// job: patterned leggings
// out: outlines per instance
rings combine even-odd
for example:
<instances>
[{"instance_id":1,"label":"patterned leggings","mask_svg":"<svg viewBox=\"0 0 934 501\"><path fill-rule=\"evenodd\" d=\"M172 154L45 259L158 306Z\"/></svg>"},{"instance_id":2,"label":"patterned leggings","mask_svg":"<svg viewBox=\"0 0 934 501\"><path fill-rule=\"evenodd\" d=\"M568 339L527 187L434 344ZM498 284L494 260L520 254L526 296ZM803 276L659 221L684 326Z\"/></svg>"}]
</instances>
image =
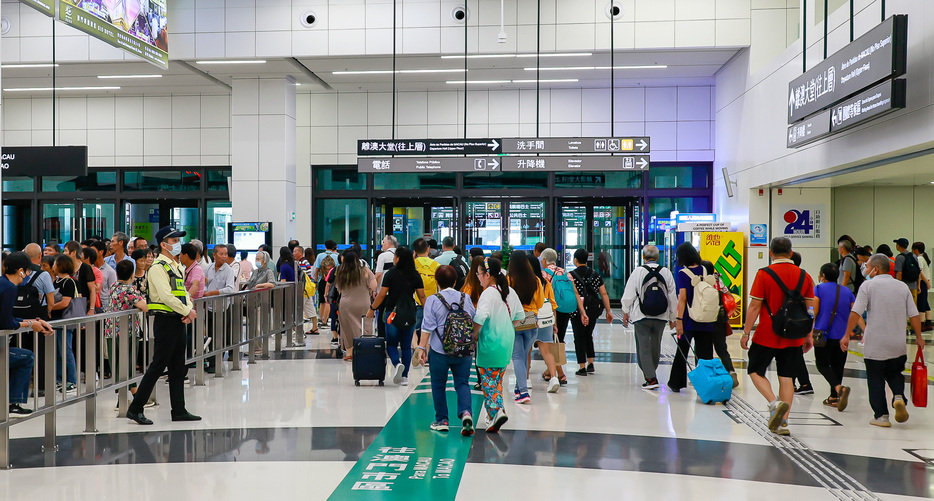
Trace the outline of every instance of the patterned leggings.
<instances>
[{"instance_id":1,"label":"patterned leggings","mask_svg":"<svg viewBox=\"0 0 934 501\"><path fill-rule=\"evenodd\" d=\"M484 400L489 420L492 421L503 407L502 386L502 382L507 368L486 368L478 367L482 389L484 394Z\"/></svg>"}]
</instances>

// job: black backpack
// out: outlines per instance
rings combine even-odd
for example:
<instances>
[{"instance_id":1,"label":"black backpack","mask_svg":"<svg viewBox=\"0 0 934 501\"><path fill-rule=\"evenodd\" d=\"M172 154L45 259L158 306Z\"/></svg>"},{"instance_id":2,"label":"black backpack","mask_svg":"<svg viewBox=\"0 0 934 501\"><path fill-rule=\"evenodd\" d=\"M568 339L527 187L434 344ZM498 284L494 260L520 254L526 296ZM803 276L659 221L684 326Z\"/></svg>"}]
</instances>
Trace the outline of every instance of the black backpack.
<instances>
[{"instance_id":1,"label":"black backpack","mask_svg":"<svg viewBox=\"0 0 934 501\"><path fill-rule=\"evenodd\" d=\"M584 308L588 316L598 316L602 315L604 311L604 307L600 293L592 285L590 281L594 273L592 269L584 267L589 271L585 280L578 272L579 268L569 272L576 282L584 286L584 293L582 297Z\"/></svg>"},{"instance_id":2,"label":"black backpack","mask_svg":"<svg viewBox=\"0 0 934 501\"><path fill-rule=\"evenodd\" d=\"M458 255L450 261L450 265L454 267L457 273L457 279L455 285L455 290L461 290L466 282L466 277L469 272L469 266L464 259L462 255Z\"/></svg>"},{"instance_id":3,"label":"black backpack","mask_svg":"<svg viewBox=\"0 0 934 501\"><path fill-rule=\"evenodd\" d=\"M763 302L772 322L772 330L779 337L795 340L805 338L812 330L814 320L810 315L806 301L802 293L806 275L804 271L800 270L800 277L795 290L789 290L783 282L771 268L766 267L762 270L769 274L779 286L784 294L784 300L779 310L773 313L770 308L767 300Z\"/></svg>"},{"instance_id":4,"label":"black backpack","mask_svg":"<svg viewBox=\"0 0 934 501\"><path fill-rule=\"evenodd\" d=\"M904 262L902 266L902 276L901 280L906 283L916 282L919 280L921 273L919 262L912 252L906 251L901 254L904 258Z\"/></svg>"},{"instance_id":5,"label":"black backpack","mask_svg":"<svg viewBox=\"0 0 934 501\"><path fill-rule=\"evenodd\" d=\"M647 270L647 274L642 283L642 295L640 299L638 295L640 310L644 315L652 317L660 316L667 312L669 307L667 285L664 279L660 273L661 265L654 268L644 264L643 268ZM654 277L655 281L650 283Z\"/></svg>"},{"instance_id":6,"label":"black backpack","mask_svg":"<svg viewBox=\"0 0 934 501\"><path fill-rule=\"evenodd\" d=\"M860 265L857 258L853 254L849 254L841 260L841 265L846 259L851 258L855 265L855 271L851 273L850 281L853 285L854 289L854 293L858 292L859 288L865 280L865 278L861 272ZM842 265L840 273L842 277Z\"/></svg>"},{"instance_id":7,"label":"black backpack","mask_svg":"<svg viewBox=\"0 0 934 501\"><path fill-rule=\"evenodd\" d=\"M26 319L33 319L37 318L46 320L49 318L47 306L42 304L44 298L34 283L44 271L42 270L36 271L31 269L32 273L30 280L17 286L17 298L13 309L15 317Z\"/></svg>"}]
</instances>

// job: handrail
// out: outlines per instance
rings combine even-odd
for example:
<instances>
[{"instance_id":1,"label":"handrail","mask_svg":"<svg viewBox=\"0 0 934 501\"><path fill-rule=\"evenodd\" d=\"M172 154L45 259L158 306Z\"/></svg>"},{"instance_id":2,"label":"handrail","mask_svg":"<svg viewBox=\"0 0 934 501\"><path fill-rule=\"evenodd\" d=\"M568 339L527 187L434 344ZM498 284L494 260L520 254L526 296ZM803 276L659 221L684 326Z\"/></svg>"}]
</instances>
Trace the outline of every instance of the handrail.
<instances>
[{"instance_id":1,"label":"handrail","mask_svg":"<svg viewBox=\"0 0 934 501\"><path fill-rule=\"evenodd\" d=\"M56 451L56 414L63 408L82 402L86 403L86 432L97 432L96 419L97 397L102 393L117 390L119 417L124 417L128 407L130 386L140 381L152 357L152 314L133 309L49 322L55 330L52 335L43 335L28 329L0 330L0 469L10 469L9 445L10 427L43 416L45 420L44 451ZM293 346L292 331L303 327L302 304L304 287L303 280L290 283L281 283L269 289L243 291L197 299L192 302L198 317L190 324L187 363L195 363L194 386L205 386L204 361L213 357L217 368L214 378L223 378L223 356L230 351L231 371L240 371L240 350L246 344L250 364L256 364L256 348L262 348L262 359L269 359L269 337L274 337L276 353L282 350L282 335L286 334L286 347ZM31 376L33 383L32 415L14 418L9 417L10 393L10 341L16 338L20 347L31 338L36 358ZM59 363L62 382L67 382L68 348L64 342L69 332L74 336L76 373L85 366L85 382L78 382L75 394L70 396L66 386L56 389L56 367ZM113 323L114 336L105 338L104 324ZM110 360L112 377L105 380L104 360ZM44 361L44 386L40 388L39 359ZM205 339L211 337L211 349L205 348ZM39 337L45 338L44 347L40 350ZM137 362L141 362L141 371L137 371ZM113 348L104 352L105 345Z\"/></svg>"}]
</instances>

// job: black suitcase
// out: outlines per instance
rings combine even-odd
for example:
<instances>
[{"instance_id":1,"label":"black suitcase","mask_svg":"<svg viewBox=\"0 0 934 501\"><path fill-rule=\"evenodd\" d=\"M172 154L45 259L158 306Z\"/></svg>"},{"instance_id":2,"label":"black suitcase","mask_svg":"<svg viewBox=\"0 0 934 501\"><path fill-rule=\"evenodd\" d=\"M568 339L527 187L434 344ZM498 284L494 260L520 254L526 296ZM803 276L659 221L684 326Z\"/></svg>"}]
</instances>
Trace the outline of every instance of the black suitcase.
<instances>
[{"instance_id":1,"label":"black suitcase","mask_svg":"<svg viewBox=\"0 0 934 501\"><path fill-rule=\"evenodd\" d=\"M359 338L355 338L353 342L353 348L352 371L356 386L359 386L361 380L377 380L380 386L384 385L386 370L385 360L386 356L386 343L384 338L376 337L364 336Z\"/></svg>"}]
</instances>

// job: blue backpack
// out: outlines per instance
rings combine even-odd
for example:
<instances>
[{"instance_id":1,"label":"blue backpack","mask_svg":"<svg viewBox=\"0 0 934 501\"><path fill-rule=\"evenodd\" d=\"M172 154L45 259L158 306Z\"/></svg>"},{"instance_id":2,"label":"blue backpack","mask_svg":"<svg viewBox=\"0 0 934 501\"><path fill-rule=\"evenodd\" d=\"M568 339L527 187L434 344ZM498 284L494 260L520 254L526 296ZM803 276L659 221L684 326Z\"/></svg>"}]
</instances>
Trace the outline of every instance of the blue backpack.
<instances>
[{"instance_id":1,"label":"blue backpack","mask_svg":"<svg viewBox=\"0 0 934 501\"><path fill-rule=\"evenodd\" d=\"M557 275L553 270L547 269L552 278L552 284L557 304L557 311L561 313L572 313L577 311L577 301L574 290L574 286L567 274Z\"/></svg>"}]
</instances>

